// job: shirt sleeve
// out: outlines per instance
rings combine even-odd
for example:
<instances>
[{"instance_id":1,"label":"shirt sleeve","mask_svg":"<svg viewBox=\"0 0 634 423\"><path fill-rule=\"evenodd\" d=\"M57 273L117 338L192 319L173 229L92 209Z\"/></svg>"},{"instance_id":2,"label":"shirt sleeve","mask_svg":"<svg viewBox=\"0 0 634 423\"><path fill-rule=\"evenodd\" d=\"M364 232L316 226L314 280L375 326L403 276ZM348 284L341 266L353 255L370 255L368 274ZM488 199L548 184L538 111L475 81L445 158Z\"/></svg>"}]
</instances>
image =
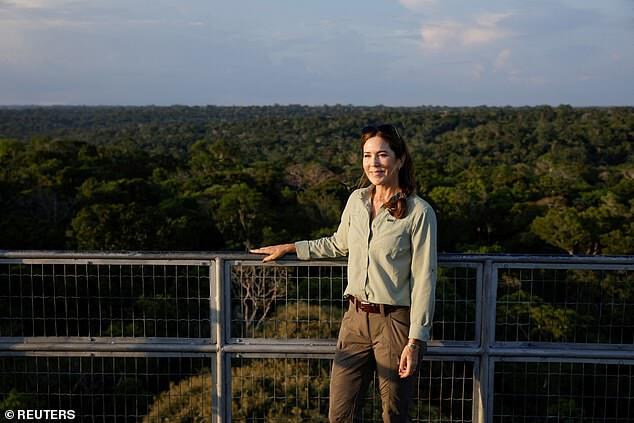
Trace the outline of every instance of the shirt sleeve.
<instances>
[{"instance_id":1,"label":"shirt sleeve","mask_svg":"<svg viewBox=\"0 0 634 423\"><path fill-rule=\"evenodd\" d=\"M308 241L301 241L295 242L297 257L301 260L342 257L348 255L348 233L350 222L350 212L352 200L352 195L348 200L341 217L341 221L337 230L332 236Z\"/></svg>"},{"instance_id":2,"label":"shirt sleeve","mask_svg":"<svg viewBox=\"0 0 634 423\"><path fill-rule=\"evenodd\" d=\"M411 273L411 302L409 338L424 341L429 341L435 302L435 292L437 272L436 231L437 226L435 213L431 207L426 207L422 215L413 223L411 236L412 250Z\"/></svg>"}]
</instances>

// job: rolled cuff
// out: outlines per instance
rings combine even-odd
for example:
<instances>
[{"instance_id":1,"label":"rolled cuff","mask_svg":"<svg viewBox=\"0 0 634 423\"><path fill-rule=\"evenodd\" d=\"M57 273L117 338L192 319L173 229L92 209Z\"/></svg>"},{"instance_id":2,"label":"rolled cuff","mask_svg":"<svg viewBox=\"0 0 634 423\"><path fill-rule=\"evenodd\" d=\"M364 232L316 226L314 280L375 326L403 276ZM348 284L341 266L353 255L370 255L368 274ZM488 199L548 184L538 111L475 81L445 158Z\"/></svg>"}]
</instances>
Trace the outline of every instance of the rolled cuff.
<instances>
[{"instance_id":1,"label":"rolled cuff","mask_svg":"<svg viewBox=\"0 0 634 423\"><path fill-rule=\"evenodd\" d=\"M310 256L309 241L299 241L295 243L296 252L298 259L303 260L309 260Z\"/></svg>"},{"instance_id":2,"label":"rolled cuff","mask_svg":"<svg viewBox=\"0 0 634 423\"><path fill-rule=\"evenodd\" d=\"M430 338L430 328L426 326L410 324L409 333L408 337L411 339L417 339L423 341L428 341Z\"/></svg>"}]
</instances>

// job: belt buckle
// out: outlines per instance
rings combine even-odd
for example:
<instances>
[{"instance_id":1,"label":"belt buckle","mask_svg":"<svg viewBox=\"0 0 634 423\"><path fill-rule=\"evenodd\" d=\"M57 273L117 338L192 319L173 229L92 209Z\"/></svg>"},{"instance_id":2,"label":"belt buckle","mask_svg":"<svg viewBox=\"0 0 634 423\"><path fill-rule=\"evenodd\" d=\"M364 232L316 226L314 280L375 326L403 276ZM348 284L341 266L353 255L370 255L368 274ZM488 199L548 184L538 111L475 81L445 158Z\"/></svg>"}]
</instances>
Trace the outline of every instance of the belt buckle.
<instances>
[{"instance_id":1,"label":"belt buckle","mask_svg":"<svg viewBox=\"0 0 634 423\"><path fill-rule=\"evenodd\" d=\"M364 305L371 305L373 304L367 301L363 301L362 299L361 304Z\"/></svg>"}]
</instances>

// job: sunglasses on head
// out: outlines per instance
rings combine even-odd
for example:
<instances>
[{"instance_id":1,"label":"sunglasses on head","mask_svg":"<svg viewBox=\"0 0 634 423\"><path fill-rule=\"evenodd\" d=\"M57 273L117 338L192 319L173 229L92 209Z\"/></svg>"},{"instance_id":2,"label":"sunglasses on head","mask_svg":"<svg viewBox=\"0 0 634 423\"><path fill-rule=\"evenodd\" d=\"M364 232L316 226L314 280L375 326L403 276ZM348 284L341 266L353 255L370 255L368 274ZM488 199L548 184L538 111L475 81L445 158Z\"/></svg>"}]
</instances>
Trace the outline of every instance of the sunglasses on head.
<instances>
[{"instance_id":1,"label":"sunglasses on head","mask_svg":"<svg viewBox=\"0 0 634 423\"><path fill-rule=\"evenodd\" d=\"M370 125L363 127L361 131L362 135L370 133L376 133L378 132L390 134L394 136L399 139L401 139L400 133L396 127L390 124L382 124L380 125Z\"/></svg>"}]
</instances>

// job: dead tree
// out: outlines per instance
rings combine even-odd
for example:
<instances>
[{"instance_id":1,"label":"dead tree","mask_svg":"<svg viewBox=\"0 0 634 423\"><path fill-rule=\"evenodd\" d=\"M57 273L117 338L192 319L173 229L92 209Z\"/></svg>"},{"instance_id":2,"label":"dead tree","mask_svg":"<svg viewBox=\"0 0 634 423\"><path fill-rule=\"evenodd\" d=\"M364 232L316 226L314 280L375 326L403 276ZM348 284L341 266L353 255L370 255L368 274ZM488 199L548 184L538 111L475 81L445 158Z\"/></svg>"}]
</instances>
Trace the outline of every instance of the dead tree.
<instances>
[{"instance_id":1,"label":"dead tree","mask_svg":"<svg viewBox=\"0 0 634 423\"><path fill-rule=\"evenodd\" d=\"M273 266L249 266L240 265L232 267L232 297L242 303L239 310L233 310L244 323L247 331L256 330L268 315L278 298L286 296L289 270L287 267Z\"/></svg>"}]
</instances>

